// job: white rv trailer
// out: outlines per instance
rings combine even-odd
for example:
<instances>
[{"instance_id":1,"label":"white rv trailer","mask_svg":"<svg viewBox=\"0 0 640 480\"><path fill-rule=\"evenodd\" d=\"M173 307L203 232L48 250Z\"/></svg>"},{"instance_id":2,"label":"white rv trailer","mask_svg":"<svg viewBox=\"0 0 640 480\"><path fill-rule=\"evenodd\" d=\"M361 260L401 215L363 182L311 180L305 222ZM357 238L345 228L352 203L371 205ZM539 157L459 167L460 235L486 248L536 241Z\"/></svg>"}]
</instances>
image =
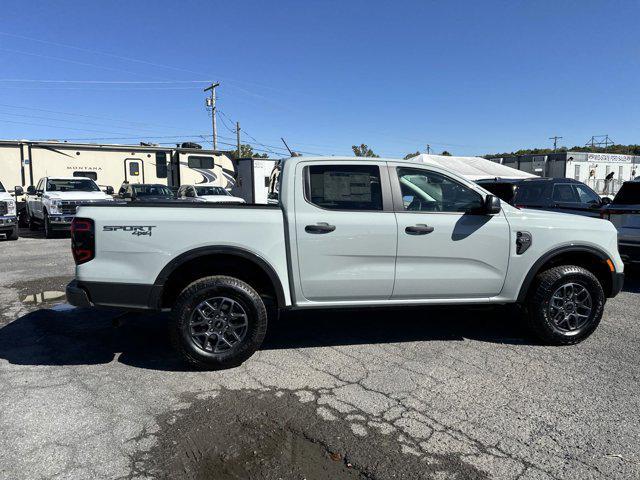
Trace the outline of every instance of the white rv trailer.
<instances>
[{"instance_id":1,"label":"white rv trailer","mask_svg":"<svg viewBox=\"0 0 640 480\"><path fill-rule=\"evenodd\" d=\"M194 184L205 183L223 187L228 190L232 189L236 181L236 173L235 164L233 160L223 152L215 152L211 150L207 150L192 148L185 148L177 147L172 151L171 174L171 181L170 186L179 186L183 184Z\"/></svg>"},{"instance_id":2,"label":"white rv trailer","mask_svg":"<svg viewBox=\"0 0 640 480\"><path fill-rule=\"evenodd\" d=\"M0 180L5 186L6 190L13 190L15 186L25 187L29 185L25 175L25 171L22 167L23 161L22 151L20 142L0 141Z\"/></svg>"},{"instance_id":3,"label":"white rv trailer","mask_svg":"<svg viewBox=\"0 0 640 480\"><path fill-rule=\"evenodd\" d=\"M208 150L175 148L154 146L94 144L78 144L50 141L46 142L34 141L0 141L0 173L6 185L19 185L25 188L36 183L41 178L47 176L79 176L92 178L100 185L117 187L125 181L132 183L159 183L177 187L182 183L211 183L231 189L235 182L235 170L233 161L222 152L215 152Z\"/></svg>"},{"instance_id":4,"label":"white rv trailer","mask_svg":"<svg viewBox=\"0 0 640 480\"><path fill-rule=\"evenodd\" d=\"M237 174L235 186L231 190L232 195L242 198L248 203L263 204L267 204L270 183L274 168L280 160L272 159L241 158L236 160Z\"/></svg>"},{"instance_id":5,"label":"white rv trailer","mask_svg":"<svg viewBox=\"0 0 640 480\"><path fill-rule=\"evenodd\" d=\"M0 141L0 178L10 191L15 186L21 186L26 191L27 187L36 184L40 178L51 176L72 176L92 178L102 187L111 186L117 191L121 184L126 181L130 183L159 183L178 188L181 184L213 183L230 191L235 184L235 171L234 162L223 152L191 148L135 145L85 144L50 141L39 141L17 140L15 141ZM24 206L19 201L19 209Z\"/></svg>"}]
</instances>

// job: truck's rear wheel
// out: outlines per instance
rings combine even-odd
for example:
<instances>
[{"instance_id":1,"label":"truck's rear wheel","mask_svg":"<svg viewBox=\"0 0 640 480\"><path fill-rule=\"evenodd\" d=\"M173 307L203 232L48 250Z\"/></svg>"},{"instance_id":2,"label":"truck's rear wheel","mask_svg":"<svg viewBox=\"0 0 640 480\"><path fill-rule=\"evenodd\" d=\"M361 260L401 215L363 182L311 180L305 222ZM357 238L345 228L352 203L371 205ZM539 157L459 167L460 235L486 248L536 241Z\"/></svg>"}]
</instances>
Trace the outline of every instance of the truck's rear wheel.
<instances>
[{"instance_id":1,"label":"truck's rear wheel","mask_svg":"<svg viewBox=\"0 0 640 480\"><path fill-rule=\"evenodd\" d=\"M171 334L175 347L188 363L200 369L222 369L239 365L253 354L261 345L267 331L267 314L265 306L258 293L248 284L235 278L224 276L213 276L199 279L186 287L179 296L172 310Z\"/></svg>"},{"instance_id":2,"label":"truck's rear wheel","mask_svg":"<svg viewBox=\"0 0 640 480\"><path fill-rule=\"evenodd\" d=\"M557 345L565 345L578 343L588 337L597 327L602 317L605 300L603 289L597 278L590 272L582 267L567 265L554 267L539 274L535 280L527 302L527 319L530 327L534 334L546 344Z\"/></svg>"}]
</instances>

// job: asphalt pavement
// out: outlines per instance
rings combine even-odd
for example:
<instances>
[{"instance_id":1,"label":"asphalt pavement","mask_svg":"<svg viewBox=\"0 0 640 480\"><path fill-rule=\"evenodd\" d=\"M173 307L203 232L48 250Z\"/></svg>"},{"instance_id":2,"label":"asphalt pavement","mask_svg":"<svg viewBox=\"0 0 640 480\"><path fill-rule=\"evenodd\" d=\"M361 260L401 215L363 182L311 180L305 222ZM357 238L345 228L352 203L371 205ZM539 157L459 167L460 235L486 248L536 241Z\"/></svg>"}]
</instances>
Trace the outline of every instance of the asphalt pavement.
<instances>
[{"instance_id":1,"label":"asphalt pavement","mask_svg":"<svg viewBox=\"0 0 640 480\"><path fill-rule=\"evenodd\" d=\"M473 479L640 479L640 273L628 274L624 292L607 303L603 321L593 336L577 346L541 347L522 329L515 313L506 308L357 310L289 314L272 325L263 349L240 367L219 372L191 372L172 351L166 335L166 316L68 307L61 292L74 273L68 238L46 240L38 233L24 232L28 238L0 243L0 479L175 478L202 479L379 479L396 478Z\"/></svg>"}]
</instances>

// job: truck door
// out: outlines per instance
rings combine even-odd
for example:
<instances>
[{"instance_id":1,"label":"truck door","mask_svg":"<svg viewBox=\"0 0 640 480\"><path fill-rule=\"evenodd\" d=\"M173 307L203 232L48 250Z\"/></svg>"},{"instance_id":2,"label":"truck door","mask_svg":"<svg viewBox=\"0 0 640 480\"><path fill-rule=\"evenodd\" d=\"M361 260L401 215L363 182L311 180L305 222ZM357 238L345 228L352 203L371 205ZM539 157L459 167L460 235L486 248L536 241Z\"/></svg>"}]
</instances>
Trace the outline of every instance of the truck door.
<instances>
[{"instance_id":1,"label":"truck door","mask_svg":"<svg viewBox=\"0 0 640 480\"><path fill-rule=\"evenodd\" d=\"M482 206L484 198L480 193L468 186L435 170L397 165L389 170L398 227L398 245L395 284L392 299L479 298L498 295L502 289L506 276L510 247L510 230L503 211L496 215L486 215L466 213Z\"/></svg>"},{"instance_id":2,"label":"truck door","mask_svg":"<svg viewBox=\"0 0 640 480\"><path fill-rule=\"evenodd\" d=\"M376 300L387 299L391 296L393 287L397 238L396 220L392 208L387 170L384 164L362 160L356 164L329 162L301 162L296 166L295 201L295 223L297 246L298 273L303 296L308 300L322 302L350 300Z\"/></svg>"},{"instance_id":3,"label":"truck door","mask_svg":"<svg viewBox=\"0 0 640 480\"><path fill-rule=\"evenodd\" d=\"M138 159L130 158L125 160L125 180L131 184L137 184L144 183L144 173L142 160Z\"/></svg>"}]
</instances>

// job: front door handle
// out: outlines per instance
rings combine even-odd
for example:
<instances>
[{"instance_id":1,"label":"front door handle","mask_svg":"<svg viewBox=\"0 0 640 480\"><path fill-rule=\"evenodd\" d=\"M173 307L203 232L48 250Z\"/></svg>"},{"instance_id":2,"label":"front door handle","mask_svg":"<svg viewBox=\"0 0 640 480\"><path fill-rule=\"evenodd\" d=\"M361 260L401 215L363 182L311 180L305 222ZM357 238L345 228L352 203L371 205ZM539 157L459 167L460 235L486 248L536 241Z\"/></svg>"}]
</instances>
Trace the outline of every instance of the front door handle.
<instances>
[{"instance_id":1,"label":"front door handle","mask_svg":"<svg viewBox=\"0 0 640 480\"><path fill-rule=\"evenodd\" d=\"M312 234L323 234L333 232L336 228L336 227L325 222L320 222L314 225L308 225L304 228L306 232Z\"/></svg>"},{"instance_id":2,"label":"front door handle","mask_svg":"<svg viewBox=\"0 0 640 480\"><path fill-rule=\"evenodd\" d=\"M423 235L428 234L434 231L434 227L423 224L418 224L414 226L409 226L405 228L405 232L410 235Z\"/></svg>"}]
</instances>

